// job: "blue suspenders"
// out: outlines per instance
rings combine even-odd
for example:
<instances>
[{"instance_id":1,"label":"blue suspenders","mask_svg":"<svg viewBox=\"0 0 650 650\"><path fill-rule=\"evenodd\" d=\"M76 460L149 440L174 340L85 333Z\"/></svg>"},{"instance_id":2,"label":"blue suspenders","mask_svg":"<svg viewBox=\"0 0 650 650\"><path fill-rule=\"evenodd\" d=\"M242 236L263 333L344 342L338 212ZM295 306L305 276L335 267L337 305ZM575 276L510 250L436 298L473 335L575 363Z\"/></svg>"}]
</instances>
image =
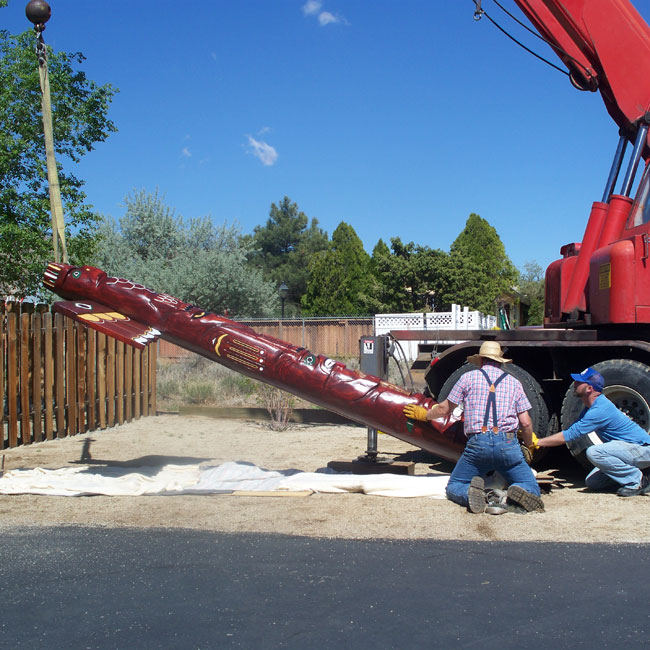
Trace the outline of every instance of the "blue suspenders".
<instances>
[{"instance_id":1,"label":"blue suspenders","mask_svg":"<svg viewBox=\"0 0 650 650\"><path fill-rule=\"evenodd\" d=\"M490 411L492 411L492 419L493 421L492 432L497 433L499 432L497 420L496 397L496 386L503 380L507 373L505 372L496 379L496 381L492 382L487 373L482 368L478 368L484 376L489 385L490 385L488 398L485 411L482 429L482 433L488 432L488 423L490 416Z\"/></svg>"}]
</instances>

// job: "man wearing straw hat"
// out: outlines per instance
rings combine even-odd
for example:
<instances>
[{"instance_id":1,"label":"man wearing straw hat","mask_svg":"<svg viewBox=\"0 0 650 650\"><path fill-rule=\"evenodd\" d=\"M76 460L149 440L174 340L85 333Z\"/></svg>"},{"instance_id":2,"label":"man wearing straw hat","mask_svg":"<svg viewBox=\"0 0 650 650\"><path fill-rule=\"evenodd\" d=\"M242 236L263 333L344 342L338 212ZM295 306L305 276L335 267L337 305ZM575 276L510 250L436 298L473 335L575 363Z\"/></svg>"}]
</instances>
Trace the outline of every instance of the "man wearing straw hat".
<instances>
[{"instance_id":1,"label":"man wearing straw hat","mask_svg":"<svg viewBox=\"0 0 650 650\"><path fill-rule=\"evenodd\" d=\"M526 447L533 447L536 439L528 411L531 406L520 381L502 369L502 365L512 360L503 358L501 347L497 341L484 341L478 353L467 357L467 361L479 367L462 375L449 393L448 397L428 410L418 405L410 405L404 408L405 416L424 421L447 417L459 403L464 403L464 431L468 438L465 449L452 472L446 490L447 498L466 507L473 513L484 513L487 507L484 478L489 471L498 471L509 483L505 508L522 512L542 511L544 507L537 482L531 469L525 460L516 433L521 430Z\"/></svg>"}]
</instances>

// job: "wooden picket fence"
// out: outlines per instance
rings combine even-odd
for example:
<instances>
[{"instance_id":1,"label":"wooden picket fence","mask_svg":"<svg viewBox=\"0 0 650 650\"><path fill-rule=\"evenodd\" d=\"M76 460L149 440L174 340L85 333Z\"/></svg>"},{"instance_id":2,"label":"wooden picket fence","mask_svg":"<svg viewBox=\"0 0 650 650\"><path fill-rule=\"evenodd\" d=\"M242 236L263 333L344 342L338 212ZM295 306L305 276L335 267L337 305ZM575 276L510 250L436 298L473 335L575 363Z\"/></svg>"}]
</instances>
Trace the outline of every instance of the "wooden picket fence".
<instances>
[{"instance_id":1,"label":"wooden picket fence","mask_svg":"<svg viewBox=\"0 0 650 650\"><path fill-rule=\"evenodd\" d=\"M156 412L156 346L141 351L48 310L46 306L7 304L3 307L0 302L0 393L2 399L0 448L4 448L69 436L122 424Z\"/></svg>"}]
</instances>

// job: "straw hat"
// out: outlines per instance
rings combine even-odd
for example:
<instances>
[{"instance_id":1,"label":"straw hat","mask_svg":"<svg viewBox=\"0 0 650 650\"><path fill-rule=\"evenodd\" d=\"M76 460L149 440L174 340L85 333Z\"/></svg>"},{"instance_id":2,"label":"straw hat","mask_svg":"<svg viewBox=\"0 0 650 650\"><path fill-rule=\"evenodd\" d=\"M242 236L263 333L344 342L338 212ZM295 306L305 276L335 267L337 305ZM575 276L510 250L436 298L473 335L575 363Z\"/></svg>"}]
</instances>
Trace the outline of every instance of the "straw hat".
<instances>
[{"instance_id":1,"label":"straw hat","mask_svg":"<svg viewBox=\"0 0 650 650\"><path fill-rule=\"evenodd\" d=\"M502 356L502 350L500 344L495 341L484 341L482 344L478 353L467 357L467 361L480 366L480 359L483 358L491 359L500 363L508 363L512 361L511 359L507 359Z\"/></svg>"}]
</instances>

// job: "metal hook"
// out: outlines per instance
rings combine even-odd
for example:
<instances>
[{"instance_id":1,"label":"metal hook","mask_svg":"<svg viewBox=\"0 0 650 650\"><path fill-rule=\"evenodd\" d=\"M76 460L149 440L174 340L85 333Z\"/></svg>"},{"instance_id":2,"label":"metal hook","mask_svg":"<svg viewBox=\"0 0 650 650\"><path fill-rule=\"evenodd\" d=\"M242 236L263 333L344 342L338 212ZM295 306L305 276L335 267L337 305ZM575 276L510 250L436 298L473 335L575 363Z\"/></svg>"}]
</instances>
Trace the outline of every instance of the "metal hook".
<instances>
[{"instance_id":1,"label":"metal hook","mask_svg":"<svg viewBox=\"0 0 650 650\"><path fill-rule=\"evenodd\" d=\"M475 21L477 21L481 20L482 16L483 16L484 12L481 7L481 1L483 0L474 0L476 7L473 17Z\"/></svg>"}]
</instances>

